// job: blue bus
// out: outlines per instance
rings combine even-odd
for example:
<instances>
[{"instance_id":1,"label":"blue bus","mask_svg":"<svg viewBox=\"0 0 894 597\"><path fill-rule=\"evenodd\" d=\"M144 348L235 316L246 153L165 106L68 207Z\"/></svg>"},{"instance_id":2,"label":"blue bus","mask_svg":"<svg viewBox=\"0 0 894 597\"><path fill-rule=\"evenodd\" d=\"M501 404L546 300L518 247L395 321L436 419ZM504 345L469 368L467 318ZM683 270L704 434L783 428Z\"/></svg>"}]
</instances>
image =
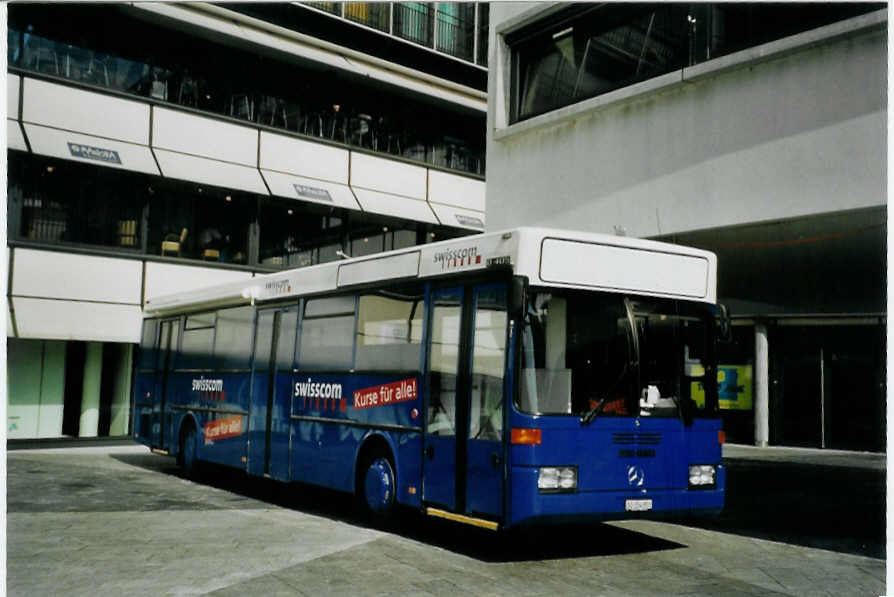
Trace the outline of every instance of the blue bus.
<instances>
[{"instance_id":1,"label":"blue bus","mask_svg":"<svg viewBox=\"0 0 894 597\"><path fill-rule=\"evenodd\" d=\"M134 437L157 453L175 456L187 476L202 462L218 463L278 481L317 485L354 494L368 511L384 516L400 504L431 515L494 530L550 522L687 515L720 511L724 502L723 433L719 416L716 345L724 320L716 299L716 258L710 252L644 240L539 228L518 228L265 275L238 282L147 301L134 388Z\"/></svg>"}]
</instances>

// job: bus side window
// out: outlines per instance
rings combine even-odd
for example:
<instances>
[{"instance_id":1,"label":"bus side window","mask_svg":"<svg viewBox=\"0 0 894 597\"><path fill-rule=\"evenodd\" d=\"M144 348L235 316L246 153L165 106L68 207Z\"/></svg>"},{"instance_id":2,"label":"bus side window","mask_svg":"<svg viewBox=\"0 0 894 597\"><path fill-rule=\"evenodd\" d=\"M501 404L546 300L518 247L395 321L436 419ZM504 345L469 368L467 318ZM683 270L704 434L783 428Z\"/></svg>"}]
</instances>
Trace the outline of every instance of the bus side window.
<instances>
[{"instance_id":1,"label":"bus side window","mask_svg":"<svg viewBox=\"0 0 894 597\"><path fill-rule=\"evenodd\" d=\"M215 313L204 313L187 316L185 325L182 335L181 351L177 361L176 369L182 370L187 369L210 369L212 365L212 351L215 328Z\"/></svg>"},{"instance_id":2,"label":"bus side window","mask_svg":"<svg viewBox=\"0 0 894 597\"><path fill-rule=\"evenodd\" d=\"M249 370L251 356L251 346L253 331L253 319L254 309L250 306L220 310L218 314L214 352L216 367L222 370Z\"/></svg>"},{"instance_id":3,"label":"bus side window","mask_svg":"<svg viewBox=\"0 0 894 597\"><path fill-rule=\"evenodd\" d=\"M298 367L303 370L336 371L347 371L352 369L353 361L354 327L355 295L307 300L302 323Z\"/></svg>"},{"instance_id":4,"label":"bus side window","mask_svg":"<svg viewBox=\"0 0 894 597\"><path fill-rule=\"evenodd\" d=\"M414 371L420 369L423 307L421 295L406 295L390 292L388 296L376 295L362 295L359 300L355 369L359 371Z\"/></svg>"}]
</instances>

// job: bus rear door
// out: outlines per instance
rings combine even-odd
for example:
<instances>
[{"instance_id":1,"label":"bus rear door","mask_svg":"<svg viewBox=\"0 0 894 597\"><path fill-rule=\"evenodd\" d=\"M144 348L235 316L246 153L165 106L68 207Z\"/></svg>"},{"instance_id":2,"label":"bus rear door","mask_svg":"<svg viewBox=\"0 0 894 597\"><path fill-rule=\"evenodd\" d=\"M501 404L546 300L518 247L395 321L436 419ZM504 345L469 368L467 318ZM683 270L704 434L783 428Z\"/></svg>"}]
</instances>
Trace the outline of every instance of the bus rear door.
<instances>
[{"instance_id":1,"label":"bus rear door","mask_svg":"<svg viewBox=\"0 0 894 597\"><path fill-rule=\"evenodd\" d=\"M180 319L161 321L157 354L158 360L155 381L153 408L152 418L153 446L162 450L167 450L170 442L166 432L168 426L167 417L167 408L169 373L174 364L174 356L177 350L180 332Z\"/></svg>"},{"instance_id":2,"label":"bus rear door","mask_svg":"<svg viewBox=\"0 0 894 597\"><path fill-rule=\"evenodd\" d=\"M423 498L425 502L459 513L500 518L503 512L505 446L503 440L503 375L505 364L506 316L506 285L501 284L445 288L433 290L429 360L430 382L426 413L426 430L424 444Z\"/></svg>"},{"instance_id":3,"label":"bus rear door","mask_svg":"<svg viewBox=\"0 0 894 597\"><path fill-rule=\"evenodd\" d=\"M268 476L281 480L287 480L289 473L289 442L291 383L294 362L297 322L297 306L286 309L270 309L259 312L256 336L249 427L248 470L251 474Z\"/></svg>"}]
</instances>

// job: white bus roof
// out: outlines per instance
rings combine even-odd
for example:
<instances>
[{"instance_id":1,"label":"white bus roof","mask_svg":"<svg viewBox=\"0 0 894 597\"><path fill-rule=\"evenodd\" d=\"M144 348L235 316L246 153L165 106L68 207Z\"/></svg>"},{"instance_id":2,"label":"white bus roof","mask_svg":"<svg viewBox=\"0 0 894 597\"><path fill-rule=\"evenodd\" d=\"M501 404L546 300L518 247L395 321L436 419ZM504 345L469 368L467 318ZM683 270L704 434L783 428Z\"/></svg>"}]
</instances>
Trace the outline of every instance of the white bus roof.
<instances>
[{"instance_id":1,"label":"white bus roof","mask_svg":"<svg viewBox=\"0 0 894 597\"><path fill-rule=\"evenodd\" d=\"M390 280L431 279L449 275L473 273L493 268L511 268L513 274L526 276L532 286L574 288L665 297L711 303L716 303L716 256L711 252L677 245L639 239L556 229L526 227L469 236L361 257L256 276L252 279L149 299L144 309L148 316L242 304L267 302Z\"/></svg>"}]
</instances>

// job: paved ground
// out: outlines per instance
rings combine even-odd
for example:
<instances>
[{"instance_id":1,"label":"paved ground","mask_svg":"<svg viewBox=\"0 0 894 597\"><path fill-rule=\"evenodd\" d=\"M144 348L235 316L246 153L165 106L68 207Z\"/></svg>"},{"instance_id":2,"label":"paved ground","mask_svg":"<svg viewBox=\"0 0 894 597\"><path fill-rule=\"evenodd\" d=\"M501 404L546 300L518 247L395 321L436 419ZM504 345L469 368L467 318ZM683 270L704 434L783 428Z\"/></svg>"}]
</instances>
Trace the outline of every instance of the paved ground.
<instances>
[{"instance_id":1,"label":"paved ground","mask_svg":"<svg viewBox=\"0 0 894 597\"><path fill-rule=\"evenodd\" d=\"M712 595L880 595L884 593L884 459L866 457L848 464L846 455L832 466L811 454L765 459L728 449L729 480L728 509L720 518L695 525L634 521L597 525L552 528L505 536L408 514L383 531L369 528L351 513L350 500L341 494L244 478L216 470L195 484L177 476L173 460L130 445L92 448L11 451L8 455L8 594L13 595L262 595L270 597L281 595Z\"/></svg>"}]
</instances>

